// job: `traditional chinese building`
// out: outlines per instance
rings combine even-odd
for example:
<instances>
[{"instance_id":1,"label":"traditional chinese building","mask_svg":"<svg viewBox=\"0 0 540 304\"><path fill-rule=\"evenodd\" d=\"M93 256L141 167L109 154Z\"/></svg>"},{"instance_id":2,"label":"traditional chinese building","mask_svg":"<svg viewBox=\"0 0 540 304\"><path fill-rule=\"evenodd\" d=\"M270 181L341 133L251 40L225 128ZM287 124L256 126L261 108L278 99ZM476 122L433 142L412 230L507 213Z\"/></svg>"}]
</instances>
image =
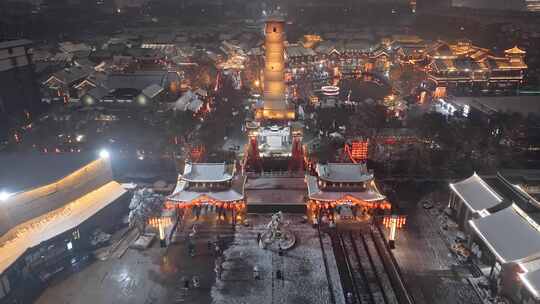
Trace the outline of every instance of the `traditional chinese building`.
<instances>
[{"instance_id":1,"label":"traditional chinese building","mask_svg":"<svg viewBox=\"0 0 540 304\"><path fill-rule=\"evenodd\" d=\"M307 175L306 180L308 188L308 209L315 212L313 214L319 214L319 210L332 210L339 206L344 206L353 210L357 210L364 215L372 215L376 213L375 210L379 210L378 212L391 209L391 205L383 194L382 195L375 184L373 172L369 172L365 163L329 163L327 164L317 164L315 170L315 175Z\"/></svg>"},{"instance_id":2,"label":"traditional chinese building","mask_svg":"<svg viewBox=\"0 0 540 304\"><path fill-rule=\"evenodd\" d=\"M471 249L470 254L474 254L483 265L491 267L488 278L496 287L497 295L506 297L512 303L540 303L540 227L538 223L540 219L540 203L518 184L514 184L510 179L498 173L495 178L482 178L475 174L464 180L450 184L451 192L449 203L450 217L457 222L459 229L464 232L467 240L466 247Z\"/></svg>"},{"instance_id":3,"label":"traditional chinese building","mask_svg":"<svg viewBox=\"0 0 540 304\"><path fill-rule=\"evenodd\" d=\"M315 62L317 58L317 54L312 48L308 48L301 45L289 45L286 50L287 67L290 69L295 68L301 68L306 66Z\"/></svg>"},{"instance_id":4,"label":"traditional chinese building","mask_svg":"<svg viewBox=\"0 0 540 304\"><path fill-rule=\"evenodd\" d=\"M455 183L450 184L451 191L449 202L449 208L453 217L458 225L464 232L468 233L470 232L470 228L467 224L469 220L484 217L506 206L503 203L503 198L496 192L479 176L476 173L466 179Z\"/></svg>"},{"instance_id":5,"label":"traditional chinese building","mask_svg":"<svg viewBox=\"0 0 540 304\"><path fill-rule=\"evenodd\" d=\"M218 163L186 163L183 174L179 175L177 185L172 195L167 198L166 206L169 208L188 208L206 206L220 209L224 212L230 211L234 220L237 216L239 212L245 209L245 201L244 186L246 181L246 177L242 175L236 175L236 168L235 164Z\"/></svg>"},{"instance_id":6,"label":"traditional chinese building","mask_svg":"<svg viewBox=\"0 0 540 304\"><path fill-rule=\"evenodd\" d=\"M314 49L317 54L317 59L329 67L337 68L337 71L334 71L334 76L339 73L347 75L357 74L361 72L365 69L365 65L370 62L369 59L369 51L370 45L362 41L340 41L336 42L328 41L324 41L315 47Z\"/></svg>"},{"instance_id":7,"label":"traditional chinese building","mask_svg":"<svg viewBox=\"0 0 540 304\"><path fill-rule=\"evenodd\" d=\"M504 89L506 88L510 89L519 87L523 79L527 66L525 62L525 58L526 52L516 47L506 50L503 57L492 55L489 50L472 45L470 41L460 41L454 44L450 44L439 42L432 49L428 50L428 57L430 62L427 68L428 77L432 80L440 87L445 87L457 89L477 89L482 90L499 88Z\"/></svg>"},{"instance_id":8,"label":"traditional chinese building","mask_svg":"<svg viewBox=\"0 0 540 304\"><path fill-rule=\"evenodd\" d=\"M294 107L288 101L287 87L285 81L285 47L284 19L277 15L273 15L267 19L265 26L265 54L263 106L256 109L256 121L250 131L245 162L248 166L248 170L280 170L286 167L300 169L300 165L296 164L302 157L301 141L302 137L301 129L296 132L291 124L296 115ZM286 166L284 160L291 162Z\"/></svg>"}]
</instances>

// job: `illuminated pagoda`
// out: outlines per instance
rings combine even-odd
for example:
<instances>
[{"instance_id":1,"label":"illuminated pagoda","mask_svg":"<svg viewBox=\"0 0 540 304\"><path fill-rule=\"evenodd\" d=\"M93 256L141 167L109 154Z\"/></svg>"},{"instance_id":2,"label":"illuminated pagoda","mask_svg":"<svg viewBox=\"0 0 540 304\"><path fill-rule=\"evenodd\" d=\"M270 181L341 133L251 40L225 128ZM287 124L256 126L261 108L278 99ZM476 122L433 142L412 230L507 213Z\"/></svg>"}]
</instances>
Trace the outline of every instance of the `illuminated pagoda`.
<instances>
[{"instance_id":1,"label":"illuminated pagoda","mask_svg":"<svg viewBox=\"0 0 540 304\"><path fill-rule=\"evenodd\" d=\"M168 196L166 204L167 208L190 208L196 206L209 206L223 208L230 210L234 214L244 209L245 205L245 198L244 189L246 177L242 175L236 175L236 165L223 163L186 163L183 174L179 175L176 187L172 195Z\"/></svg>"},{"instance_id":2,"label":"illuminated pagoda","mask_svg":"<svg viewBox=\"0 0 540 304\"><path fill-rule=\"evenodd\" d=\"M288 103L284 76L285 70L285 45L284 19L276 14L272 14L267 20L265 26L265 54L263 108L257 110L255 117L257 121L252 123L253 126L246 126L249 130L249 142L246 154L247 158L248 170L253 171L263 170L266 165L270 170L287 168L298 171L303 166L302 159L302 128L293 123L295 116L294 107ZM288 166L282 166L281 161L289 162Z\"/></svg>"},{"instance_id":3,"label":"illuminated pagoda","mask_svg":"<svg viewBox=\"0 0 540 304\"><path fill-rule=\"evenodd\" d=\"M287 102L286 97L286 87L284 79L285 63L285 54L284 49L285 39L284 26L285 22L283 18L276 14L267 19L265 27L265 56L264 79L264 107L262 113L258 113L257 117L267 120L291 120L295 118L295 112Z\"/></svg>"},{"instance_id":4,"label":"illuminated pagoda","mask_svg":"<svg viewBox=\"0 0 540 304\"><path fill-rule=\"evenodd\" d=\"M308 209L314 211L315 214L319 214L319 210L325 210L339 206L345 206L362 210L365 215L373 215L376 209L381 210L390 210L391 206L384 195L380 193L375 183L373 173L368 170L365 163L339 163L317 164L315 170L316 175L307 175L306 180L308 188Z\"/></svg>"}]
</instances>

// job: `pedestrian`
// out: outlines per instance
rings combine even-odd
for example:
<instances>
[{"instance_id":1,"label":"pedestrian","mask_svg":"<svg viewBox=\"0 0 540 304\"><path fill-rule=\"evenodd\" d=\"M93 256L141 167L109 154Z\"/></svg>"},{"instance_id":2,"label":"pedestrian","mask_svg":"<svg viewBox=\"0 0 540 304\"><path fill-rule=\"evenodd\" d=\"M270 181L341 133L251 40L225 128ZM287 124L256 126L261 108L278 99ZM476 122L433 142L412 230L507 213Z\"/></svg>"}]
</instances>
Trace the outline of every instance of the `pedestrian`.
<instances>
[{"instance_id":1,"label":"pedestrian","mask_svg":"<svg viewBox=\"0 0 540 304\"><path fill-rule=\"evenodd\" d=\"M220 261L218 260L216 260L215 271L217 275L217 277L220 281L221 279L223 269L223 267Z\"/></svg>"},{"instance_id":2,"label":"pedestrian","mask_svg":"<svg viewBox=\"0 0 540 304\"><path fill-rule=\"evenodd\" d=\"M190 282L189 279L185 278L184 281L184 289L189 289Z\"/></svg>"},{"instance_id":3,"label":"pedestrian","mask_svg":"<svg viewBox=\"0 0 540 304\"><path fill-rule=\"evenodd\" d=\"M257 236L257 244L259 244L261 240L262 235L260 234L262 233L258 233Z\"/></svg>"},{"instance_id":4,"label":"pedestrian","mask_svg":"<svg viewBox=\"0 0 540 304\"><path fill-rule=\"evenodd\" d=\"M280 243L278 246L278 254L279 256L283 256L284 253L282 248Z\"/></svg>"},{"instance_id":5,"label":"pedestrian","mask_svg":"<svg viewBox=\"0 0 540 304\"><path fill-rule=\"evenodd\" d=\"M280 280L283 280L284 278L283 274L281 270L277 270L276 273L276 278Z\"/></svg>"},{"instance_id":6,"label":"pedestrian","mask_svg":"<svg viewBox=\"0 0 540 304\"><path fill-rule=\"evenodd\" d=\"M253 269L254 278L255 280L259 280L260 278L260 274L258 266L254 266Z\"/></svg>"},{"instance_id":7,"label":"pedestrian","mask_svg":"<svg viewBox=\"0 0 540 304\"><path fill-rule=\"evenodd\" d=\"M349 304L353 304L353 296L351 292L349 292L351 291L347 292L346 297L346 303Z\"/></svg>"},{"instance_id":8,"label":"pedestrian","mask_svg":"<svg viewBox=\"0 0 540 304\"><path fill-rule=\"evenodd\" d=\"M195 254L195 245L192 241L191 238L188 244L188 252L191 257L193 257Z\"/></svg>"}]
</instances>

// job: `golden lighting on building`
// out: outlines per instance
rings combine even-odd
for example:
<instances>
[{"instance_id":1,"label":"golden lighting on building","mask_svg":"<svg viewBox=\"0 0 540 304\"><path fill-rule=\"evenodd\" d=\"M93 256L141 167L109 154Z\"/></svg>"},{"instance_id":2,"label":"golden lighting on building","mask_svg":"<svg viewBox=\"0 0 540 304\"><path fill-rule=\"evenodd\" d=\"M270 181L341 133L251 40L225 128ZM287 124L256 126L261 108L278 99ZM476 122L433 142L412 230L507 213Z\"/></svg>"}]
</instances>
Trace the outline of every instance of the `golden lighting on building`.
<instances>
[{"instance_id":1,"label":"golden lighting on building","mask_svg":"<svg viewBox=\"0 0 540 304\"><path fill-rule=\"evenodd\" d=\"M172 224L172 221L170 217L155 217L148 219L148 225L149 225L155 228L158 228L160 224L164 226L167 226Z\"/></svg>"},{"instance_id":2,"label":"golden lighting on building","mask_svg":"<svg viewBox=\"0 0 540 304\"><path fill-rule=\"evenodd\" d=\"M434 93L434 97L437 98L442 98L446 97L446 87L438 86L435 91Z\"/></svg>"},{"instance_id":3,"label":"golden lighting on building","mask_svg":"<svg viewBox=\"0 0 540 304\"><path fill-rule=\"evenodd\" d=\"M225 202L211 199L210 197L204 196L199 197L199 198L189 202L176 202L170 200L165 203L165 209L186 208L191 208L194 206L200 206L204 204L213 206L232 210L233 208L237 211L241 211L246 210L246 203L243 201L231 201ZM153 219L149 220L149 224L157 228L157 222L154 217ZM169 222L170 224L170 217Z\"/></svg>"},{"instance_id":4,"label":"golden lighting on building","mask_svg":"<svg viewBox=\"0 0 540 304\"><path fill-rule=\"evenodd\" d=\"M342 199L334 201L328 201L308 200L308 209L314 210L316 211L322 209L327 209L334 208L341 204L354 205L358 207L363 207L369 209L391 210L391 204L387 201L382 201L370 202L361 200L350 196L347 196Z\"/></svg>"},{"instance_id":5,"label":"golden lighting on building","mask_svg":"<svg viewBox=\"0 0 540 304\"><path fill-rule=\"evenodd\" d=\"M284 72L285 68L284 45L285 41L284 26L284 21L280 19L270 19L266 22L265 31L265 53L264 82L264 110L262 113L263 118L273 120L294 119L295 115L294 111L290 109L286 101L286 94L285 79Z\"/></svg>"},{"instance_id":6,"label":"golden lighting on building","mask_svg":"<svg viewBox=\"0 0 540 304\"><path fill-rule=\"evenodd\" d=\"M337 67L334 67L333 71L334 75L334 77L341 77L341 75L339 67L335 66Z\"/></svg>"},{"instance_id":7,"label":"golden lighting on building","mask_svg":"<svg viewBox=\"0 0 540 304\"><path fill-rule=\"evenodd\" d=\"M323 40L320 35L310 34L306 35L304 35L303 39L303 43L302 43L305 48L312 48L317 44L323 41Z\"/></svg>"},{"instance_id":8,"label":"golden lighting on building","mask_svg":"<svg viewBox=\"0 0 540 304\"><path fill-rule=\"evenodd\" d=\"M426 101L427 95L426 91L422 91L420 94L419 101L420 104L424 104Z\"/></svg>"},{"instance_id":9,"label":"golden lighting on building","mask_svg":"<svg viewBox=\"0 0 540 304\"><path fill-rule=\"evenodd\" d=\"M401 229L405 226L406 222L406 217L404 216L397 216L393 215L391 216L385 216L383 219L383 224L386 228L390 228L394 224L396 228Z\"/></svg>"}]
</instances>

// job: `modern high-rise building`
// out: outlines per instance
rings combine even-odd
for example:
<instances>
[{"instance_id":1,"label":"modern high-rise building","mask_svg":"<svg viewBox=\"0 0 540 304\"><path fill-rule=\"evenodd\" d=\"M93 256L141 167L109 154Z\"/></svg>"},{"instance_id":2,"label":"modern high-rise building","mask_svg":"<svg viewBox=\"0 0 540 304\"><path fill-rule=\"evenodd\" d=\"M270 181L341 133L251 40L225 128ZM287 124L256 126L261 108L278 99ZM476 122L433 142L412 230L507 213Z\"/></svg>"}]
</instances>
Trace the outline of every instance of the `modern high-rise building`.
<instances>
[{"instance_id":1,"label":"modern high-rise building","mask_svg":"<svg viewBox=\"0 0 540 304\"><path fill-rule=\"evenodd\" d=\"M285 39L284 26L285 22L280 16L272 16L266 21L265 32L265 56L264 79L264 106L262 118L272 120L287 120L294 119L295 113L288 104L286 98L286 88L284 80L285 59L284 54L284 45Z\"/></svg>"}]
</instances>

